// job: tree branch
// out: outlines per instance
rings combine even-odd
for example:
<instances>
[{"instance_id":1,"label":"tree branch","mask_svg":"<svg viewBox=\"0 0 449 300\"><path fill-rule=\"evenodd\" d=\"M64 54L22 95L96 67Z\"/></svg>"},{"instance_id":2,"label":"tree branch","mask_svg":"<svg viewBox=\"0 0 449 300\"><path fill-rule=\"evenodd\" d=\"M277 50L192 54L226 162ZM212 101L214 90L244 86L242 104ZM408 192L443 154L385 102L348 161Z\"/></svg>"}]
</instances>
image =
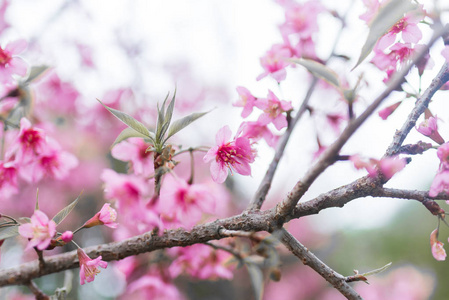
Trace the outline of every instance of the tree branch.
<instances>
[{"instance_id":1,"label":"tree branch","mask_svg":"<svg viewBox=\"0 0 449 300\"><path fill-rule=\"evenodd\" d=\"M393 91L399 88L413 65L421 60L436 40L449 29L445 27L444 29L436 30L429 43L413 56L410 64L394 74L387 87L359 117L351 121L336 141L324 151L317 161L308 171L305 175L294 187L284 200L277 205L277 219L280 226L285 221L287 215L292 212L295 206L318 176L329 166L335 162L339 152L349 139L364 122L378 107L387 96Z\"/></svg>"},{"instance_id":2,"label":"tree branch","mask_svg":"<svg viewBox=\"0 0 449 300\"><path fill-rule=\"evenodd\" d=\"M296 256L300 259L303 264L308 266L319 274L343 295L348 299L362 299L360 295L346 282L346 278L332 269L323 262L311 252L286 230L282 227L280 230L275 232L275 236L277 236L286 247Z\"/></svg>"}]
</instances>

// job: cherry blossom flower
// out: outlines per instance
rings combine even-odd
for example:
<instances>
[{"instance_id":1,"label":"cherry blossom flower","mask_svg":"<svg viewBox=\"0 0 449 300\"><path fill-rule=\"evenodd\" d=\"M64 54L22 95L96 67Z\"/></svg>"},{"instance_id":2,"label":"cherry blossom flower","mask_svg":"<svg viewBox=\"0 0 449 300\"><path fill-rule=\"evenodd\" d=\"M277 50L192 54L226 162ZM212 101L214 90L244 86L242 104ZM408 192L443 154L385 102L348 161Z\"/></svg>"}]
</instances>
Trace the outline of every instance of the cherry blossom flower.
<instances>
[{"instance_id":1,"label":"cherry blossom flower","mask_svg":"<svg viewBox=\"0 0 449 300\"><path fill-rule=\"evenodd\" d=\"M4 48L0 47L0 82L6 84L10 84L14 82L12 75L25 76L27 71L27 65L23 59L15 55L19 54L24 51L27 46L27 42L24 40L17 40L6 45Z\"/></svg>"},{"instance_id":2,"label":"cherry blossom flower","mask_svg":"<svg viewBox=\"0 0 449 300\"><path fill-rule=\"evenodd\" d=\"M431 139L439 144L443 144L444 140L438 132L437 117L432 116L420 123L418 127L416 128L418 132L419 132L424 135L430 137Z\"/></svg>"},{"instance_id":3,"label":"cherry blossom flower","mask_svg":"<svg viewBox=\"0 0 449 300\"><path fill-rule=\"evenodd\" d=\"M286 7L285 18L285 23L281 25L280 29L283 36L294 34L298 36L300 40L307 39L311 38L314 33L318 32L319 28L317 22L318 14L324 11L324 8L320 2L316 1L309 1L303 4L293 3Z\"/></svg>"},{"instance_id":4,"label":"cherry blossom flower","mask_svg":"<svg viewBox=\"0 0 449 300\"><path fill-rule=\"evenodd\" d=\"M91 282L95 279L95 275L96 275L101 272L100 271L97 267L107 268L107 262L101 260L102 256L97 257L96 259L92 259L87 255L83 249L79 248L77 250L80 268L80 284L83 285L85 284L85 281L90 282Z\"/></svg>"},{"instance_id":5,"label":"cherry blossom flower","mask_svg":"<svg viewBox=\"0 0 449 300\"><path fill-rule=\"evenodd\" d=\"M256 102L256 106L265 112L259 117L258 122L262 125L266 125L272 122L275 125L276 129L280 130L288 125L286 116L283 113L293 109L291 103L284 100L280 101L272 91L269 91L267 98L260 99Z\"/></svg>"},{"instance_id":6,"label":"cherry blossom flower","mask_svg":"<svg viewBox=\"0 0 449 300\"><path fill-rule=\"evenodd\" d=\"M17 149L16 160L22 163L26 163L34 160L35 156L40 154L47 150L48 148L46 139L46 135L43 129L37 128L32 126L29 120L22 118L20 122L20 130L17 138L16 145L12 146L12 148Z\"/></svg>"},{"instance_id":7,"label":"cherry blossom flower","mask_svg":"<svg viewBox=\"0 0 449 300\"><path fill-rule=\"evenodd\" d=\"M225 263L230 259L230 254L220 250L216 250L207 245L198 244L182 248L175 248L171 249L170 253L177 256L170 266L169 271L172 277L176 277L183 273L186 273L193 277L200 279L207 279L212 280L220 278L228 279L232 279L233 275L231 266L225 266Z\"/></svg>"},{"instance_id":8,"label":"cherry blossom flower","mask_svg":"<svg viewBox=\"0 0 449 300\"><path fill-rule=\"evenodd\" d=\"M437 151L437 155L440 160L440 168L449 170L449 142L447 142L440 146Z\"/></svg>"},{"instance_id":9,"label":"cherry blossom flower","mask_svg":"<svg viewBox=\"0 0 449 300\"><path fill-rule=\"evenodd\" d=\"M380 6L379 0L362 0L367 9L367 11L359 17L362 21L363 19L368 25L371 21L376 15L379 10Z\"/></svg>"},{"instance_id":10,"label":"cherry blossom flower","mask_svg":"<svg viewBox=\"0 0 449 300\"><path fill-rule=\"evenodd\" d=\"M142 138L132 138L115 145L111 152L112 156L117 159L124 161L130 161L131 163L132 171L137 175L150 175L154 170L154 166L152 158L152 151L146 151L149 145L144 142Z\"/></svg>"},{"instance_id":11,"label":"cherry blossom flower","mask_svg":"<svg viewBox=\"0 0 449 300\"><path fill-rule=\"evenodd\" d=\"M8 198L17 193L18 191L17 170L14 162L1 162L0 160L0 196L3 198Z\"/></svg>"},{"instance_id":12,"label":"cherry blossom flower","mask_svg":"<svg viewBox=\"0 0 449 300\"><path fill-rule=\"evenodd\" d=\"M93 217L84 223L83 228L88 228L99 225L104 225L111 228L116 228L118 224L115 222L117 218L117 213L115 209L111 208L109 203L105 203L107 204L104 204L100 211Z\"/></svg>"},{"instance_id":13,"label":"cherry blossom flower","mask_svg":"<svg viewBox=\"0 0 449 300\"><path fill-rule=\"evenodd\" d=\"M285 68L291 64L285 60L292 57L293 53L291 49L283 44L275 44L260 60L260 62L265 71L265 72L261 74L256 78L259 80L269 75L274 78L278 82L280 82L286 78L286 72Z\"/></svg>"},{"instance_id":14,"label":"cherry blossom flower","mask_svg":"<svg viewBox=\"0 0 449 300\"><path fill-rule=\"evenodd\" d=\"M437 239L438 233L438 228L431 232L430 239L431 250L432 254L436 260L440 261L444 261L446 257L446 253L444 247L443 249L444 244Z\"/></svg>"},{"instance_id":15,"label":"cherry blossom flower","mask_svg":"<svg viewBox=\"0 0 449 300\"><path fill-rule=\"evenodd\" d=\"M23 224L19 226L19 231L20 235L30 240L26 248L26 250L36 247L40 250L45 250L50 244L52 239L56 233L56 224L53 220L49 220L46 214L39 210L35 210L31 218L31 222Z\"/></svg>"},{"instance_id":16,"label":"cherry blossom flower","mask_svg":"<svg viewBox=\"0 0 449 300\"><path fill-rule=\"evenodd\" d=\"M379 116L384 120L386 120L399 106L402 102L403 101L399 101L383 109L378 112Z\"/></svg>"},{"instance_id":17,"label":"cherry blossom flower","mask_svg":"<svg viewBox=\"0 0 449 300\"><path fill-rule=\"evenodd\" d=\"M442 171L438 172L433 181L430 188L429 192L429 196L432 197L436 197L439 193L444 192L449 192L449 169L443 169Z\"/></svg>"},{"instance_id":18,"label":"cherry blossom flower","mask_svg":"<svg viewBox=\"0 0 449 300\"><path fill-rule=\"evenodd\" d=\"M239 99L236 103L232 104L237 107L243 107L243 110L241 115L243 119L244 118L248 117L251 113L253 109L256 99L250 92L249 90L243 87L240 86L236 88L236 89L239 95Z\"/></svg>"},{"instance_id":19,"label":"cherry blossom flower","mask_svg":"<svg viewBox=\"0 0 449 300\"><path fill-rule=\"evenodd\" d=\"M254 122L248 121L250 122L243 122L240 126L238 130L237 136L248 138L253 144L263 138L270 147L275 147L279 139L279 136L274 135L271 131L266 125L262 125L258 122Z\"/></svg>"},{"instance_id":20,"label":"cherry blossom flower","mask_svg":"<svg viewBox=\"0 0 449 300\"><path fill-rule=\"evenodd\" d=\"M169 282L163 280L162 276L154 274L147 274L134 281L128 286L126 295L126 299L151 299L158 300L177 299L182 300L184 298L179 291L176 286Z\"/></svg>"},{"instance_id":21,"label":"cherry blossom flower","mask_svg":"<svg viewBox=\"0 0 449 300\"><path fill-rule=\"evenodd\" d=\"M200 221L203 213L214 213L215 203L215 199L209 188L203 184L187 184L187 182L182 179L177 179L171 176L165 178L161 191L159 206L160 212L166 215L170 215L183 225L189 229Z\"/></svg>"},{"instance_id":22,"label":"cherry blossom flower","mask_svg":"<svg viewBox=\"0 0 449 300\"><path fill-rule=\"evenodd\" d=\"M211 175L213 180L218 183L223 183L228 175L228 168L232 172L233 170L242 175L251 175L251 168L249 164L253 162L255 156L248 139L244 137L239 137L235 138L231 141L229 141L232 133L229 126L225 126L217 132L216 139L217 146L212 147L204 157L203 160L207 163L212 161L210 168Z\"/></svg>"},{"instance_id":23,"label":"cherry blossom flower","mask_svg":"<svg viewBox=\"0 0 449 300\"><path fill-rule=\"evenodd\" d=\"M384 36L380 38L376 46L378 48L383 50L387 48L395 42L397 33L401 33L403 41L407 43L417 44L421 40L422 36L422 32L417 25L423 18L425 14L418 14L415 12L408 14L403 18L396 23Z\"/></svg>"}]
</instances>

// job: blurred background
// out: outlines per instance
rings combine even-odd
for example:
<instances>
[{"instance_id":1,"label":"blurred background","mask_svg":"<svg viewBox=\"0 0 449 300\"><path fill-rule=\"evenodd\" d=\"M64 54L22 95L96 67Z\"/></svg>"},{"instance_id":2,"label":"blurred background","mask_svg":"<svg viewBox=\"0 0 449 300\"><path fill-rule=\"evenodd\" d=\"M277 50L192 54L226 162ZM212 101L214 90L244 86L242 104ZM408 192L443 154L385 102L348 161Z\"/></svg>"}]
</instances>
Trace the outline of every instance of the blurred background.
<instances>
[{"instance_id":1,"label":"blurred background","mask_svg":"<svg viewBox=\"0 0 449 300\"><path fill-rule=\"evenodd\" d=\"M125 164L112 158L109 153L113 141L123 126L100 107L95 99L99 98L108 105L119 103L120 108L147 124L153 124L156 103L163 101L167 93L177 90L177 110L180 116L187 113L213 109L211 113L185 130L178 140L188 146L205 143L212 147L216 131L229 124L234 134L242 121L241 108L231 106L238 98L236 86L246 87L256 97L265 97L270 89L281 99L291 101L294 108L298 108L307 90L310 77L305 70L298 67L288 69L287 79L280 84L271 78L256 79L263 71L259 60L273 44L282 42L279 26L285 21L284 8L273 0L221 1L211 0L173 1L118 1L2 0L4 28L0 34L2 47L12 40L26 39L29 47L21 55L30 66L49 65L58 79L36 81L32 86L35 99L51 107L51 101L39 95L58 89L59 93L46 97L54 99L71 98L71 104L49 112L35 108L37 119L51 120L55 126L52 132L57 140L78 157L80 164L65 182L46 181L22 186L19 195L0 204L2 212L31 215L38 186L41 206L55 213L62 207L56 202L69 203L83 188L86 201L80 204L79 216L92 211L91 202L98 209L104 201L101 174L103 168L111 168L120 173L126 172ZM341 209L329 209L317 215L290 222L288 227L297 238L336 271L347 276L356 269L363 273L393 263L387 271L369 278L371 284L355 283L356 288L365 299L446 299L449 289L443 280L449 276L446 262L436 262L430 253L429 236L438 221L418 202L410 200L367 198L353 201ZM353 86L361 73L367 83L361 90L359 100L355 105L355 113L360 113L385 87L382 74L367 61L350 74L369 29L359 17L365 10L364 1L351 1L322 1L329 10L343 16L347 12L347 29L337 44L336 53L352 58L349 62L330 61L330 65ZM317 131L322 144L329 145L337 135L321 120L306 114L294 132L281 163L264 208L272 207L291 189L311 164L318 149ZM265 299L340 299L341 295L330 289L324 280L280 249L283 263L281 282L266 281ZM346 145L341 154L356 154L379 159L390 143L396 129L400 127L414 103L410 98L386 122L375 114ZM175 283L188 299L248 299L252 294L246 269L238 268L232 281L205 282L181 277ZM275 150L260 142L251 177L234 175L227 182L233 208L236 213L245 208L271 161ZM433 151L415 157L405 170L395 175L386 187L428 190L440 162ZM71 297L81 299L118 299L125 289L123 274L113 268L107 268L93 283L79 287ZM326 171L307 192L304 201L366 175L365 170L357 171L349 162L338 162ZM325 60L329 55L341 23L328 13L319 16L319 34L316 38L316 55ZM312 106L325 112L342 110L337 94L322 83L311 99ZM434 98L430 108L441 118L440 134L448 139L449 105L443 100L448 93L442 90ZM4 268L19 264L22 256L22 246L9 239L2 248L0 266ZM444 45L440 40L430 52L436 66L423 75L421 85L426 88L444 60L439 54ZM95 228L81 236L86 247L111 240L109 232ZM44 290L53 291L61 276L56 274L37 280L38 285ZM14 288L3 288L0 292L2 299L20 299ZM403 99L403 94L394 91L381 108ZM413 143L419 140L431 142L414 130L404 143ZM417 89L419 80L414 69L410 75L410 89ZM439 239L445 242L449 230L442 226ZM70 134L74 128L83 128L84 137ZM433 9L433 1L423 1L426 8ZM431 30L422 28L427 40Z\"/></svg>"}]
</instances>

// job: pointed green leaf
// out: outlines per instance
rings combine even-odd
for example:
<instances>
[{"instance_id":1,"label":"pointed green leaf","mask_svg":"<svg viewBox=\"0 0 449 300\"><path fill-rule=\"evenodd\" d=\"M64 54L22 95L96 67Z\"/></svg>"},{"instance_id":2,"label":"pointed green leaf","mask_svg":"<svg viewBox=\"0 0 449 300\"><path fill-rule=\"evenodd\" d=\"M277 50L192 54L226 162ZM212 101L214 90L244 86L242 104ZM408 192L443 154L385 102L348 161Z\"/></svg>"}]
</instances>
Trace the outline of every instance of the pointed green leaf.
<instances>
[{"instance_id":1,"label":"pointed green leaf","mask_svg":"<svg viewBox=\"0 0 449 300\"><path fill-rule=\"evenodd\" d=\"M171 102L170 102L165 115L165 119L164 124L168 124L167 127L167 129L170 124L173 114L175 102L176 91L176 89L172 98Z\"/></svg>"},{"instance_id":2,"label":"pointed green leaf","mask_svg":"<svg viewBox=\"0 0 449 300\"><path fill-rule=\"evenodd\" d=\"M57 213L52 219L57 225L61 223L65 218L73 209L76 205L81 195L81 193L74 201Z\"/></svg>"},{"instance_id":3,"label":"pointed green leaf","mask_svg":"<svg viewBox=\"0 0 449 300\"><path fill-rule=\"evenodd\" d=\"M37 189L36 198L35 210L39 210L38 195L39 197L39 189Z\"/></svg>"},{"instance_id":4,"label":"pointed green leaf","mask_svg":"<svg viewBox=\"0 0 449 300\"><path fill-rule=\"evenodd\" d=\"M109 107L104 104L98 99L97 99L104 107L120 120L128 126L132 128L136 131L146 136L146 137L150 137L150 134L148 129L141 123L129 115L120 111L114 109Z\"/></svg>"},{"instance_id":5,"label":"pointed green leaf","mask_svg":"<svg viewBox=\"0 0 449 300\"><path fill-rule=\"evenodd\" d=\"M362 48L360 56L356 64L352 70L354 70L371 52L378 40L385 34L389 31L391 27L395 25L400 19L404 17L404 14L408 12L417 8L417 4L413 3L409 0L391 0L379 9L377 14L372 21L370 25L370 30L367 38L363 47Z\"/></svg>"},{"instance_id":6,"label":"pointed green leaf","mask_svg":"<svg viewBox=\"0 0 449 300\"><path fill-rule=\"evenodd\" d=\"M0 240L2 240L20 235L19 234L18 230L19 226L17 225L10 225L12 226L4 227L0 228Z\"/></svg>"},{"instance_id":7,"label":"pointed green leaf","mask_svg":"<svg viewBox=\"0 0 449 300\"><path fill-rule=\"evenodd\" d=\"M264 284L263 286L264 281L263 274L262 270L256 264L252 263L246 263L246 265L251 281L254 292L255 298L257 300L262 300L263 296Z\"/></svg>"},{"instance_id":8,"label":"pointed green leaf","mask_svg":"<svg viewBox=\"0 0 449 300\"><path fill-rule=\"evenodd\" d=\"M389 268L392 264L392 262L389 263L382 267L378 269L373 270L359 275L363 276L368 276L376 274L384 271Z\"/></svg>"},{"instance_id":9,"label":"pointed green leaf","mask_svg":"<svg viewBox=\"0 0 449 300\"><path fill-rule=\"evenodd\" d=\"M35 66L31 68L31 69L28 77L24 83L24 84L28 84L33 81L50 68L47 66Z\"/></svg>"},{"instance_id":10,"label":"pointed green leaf","mask_svg":"<svg viewBox=\"0 0 449 300\"><path fill-rule=\"evenodd\" d=\"M166 141L172 136L193 122L199 118L210 112L202 112L200 113L193 113L187 116L177 120L173 122L168 131L167 137L166 137L164 142Z\"/></svg>"},{"instance_id":11,"label":"pointed green leaf","mask_svg":"<svg viewBox=\"0 0 449 300\"><path fill-rule=\"evenodd\" d=\"M146 136L138 132L132 128L131 127L127 127L118 135L112 146L112 147L124 140L129 139L127 138L137 137L141 138L148 139L153 143L154 143L154 139L151 135L153 134L150 132L150 136Z\"/></svg>"},{"instance_id":12,"label":"pointed green leaf","mask_svg":"<svg viewBox=\"0 0 449 300\"><path fill-rule=\"evenodd\" d=\"M326 66L316 61L307 59L299 58L301 59L291 59L289 60L293 62L299 64L303 66L311 73L315 76L326 81L327 83L331 84L337 88L339 88L340 84L338 76L333 70Z\"/></svg>"},{"instance_id":13,"label":"pointed green leaf","mask_svg":"<svg viewBox=\"0 0 449 300\"><path fill-rule=\"evenodd\" d=\"M159 108L159 102L157 105L158 116L157 120L156 133L156 142L160 142L161 140L161 134L162 128L165 122L165 105L167 100L169 96L169 94L167 94L166 98L165 98L161 108Z\"/></svg>"}]
</instances>

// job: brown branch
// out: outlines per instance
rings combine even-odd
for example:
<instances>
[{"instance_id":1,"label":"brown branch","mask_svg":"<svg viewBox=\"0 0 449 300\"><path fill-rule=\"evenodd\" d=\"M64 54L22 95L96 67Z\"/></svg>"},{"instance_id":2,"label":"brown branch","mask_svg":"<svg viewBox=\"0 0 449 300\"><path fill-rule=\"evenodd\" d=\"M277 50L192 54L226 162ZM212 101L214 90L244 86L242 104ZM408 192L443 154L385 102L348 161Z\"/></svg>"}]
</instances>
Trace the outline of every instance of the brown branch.
<instances>
[{"instance_id":1,"label":"brown branch","mask_svg":"<svg viewBox=\"0 0 449 300\"><path fill-rule=\"evenodd\" d=\"M308 266L318 273L344 296L348 299L362 299L358 293L346 282L346 278L332 269L323 262L311 252L294 237L286 230L282 227L280 230L275 232L275 234L288 249L296 256L300 259L303 264Z\"/></svg>"},{"instance_id":2,"label":"brown branch","mask_svg":"<svg viewBox=\"0 0 449 300\"><path fill-rule=\"evenodd\" d=\"M42 292L39 288L33 281L28 281L30 282L26 283L27 286L35 296L36 300L49 300L50 298L49 296Z\"/></svg>"},{"instance_id":3,"label":"brown branch","mask_svg":"<svg viewBox=\"0 0 449 300\"><path fill-rule=\"evenodd\" d=\"M444 28L445 29L437 30L427 45L414 55L409 65L396 73L390 81L387 87L359 117L351 121L336 141L324 151L317 161L308 171L305 175L294 187L284 200L277 205L277 219L280 226L285 222L286 216L292 212L298 202L318 176L328 167L334 163L341 149L355 132L364 122L378 107L386 97L388 97L391 92L399 88L401 85L412 66L421 60L436 40L448 29Z\"/></svg>"}]
</instances>

